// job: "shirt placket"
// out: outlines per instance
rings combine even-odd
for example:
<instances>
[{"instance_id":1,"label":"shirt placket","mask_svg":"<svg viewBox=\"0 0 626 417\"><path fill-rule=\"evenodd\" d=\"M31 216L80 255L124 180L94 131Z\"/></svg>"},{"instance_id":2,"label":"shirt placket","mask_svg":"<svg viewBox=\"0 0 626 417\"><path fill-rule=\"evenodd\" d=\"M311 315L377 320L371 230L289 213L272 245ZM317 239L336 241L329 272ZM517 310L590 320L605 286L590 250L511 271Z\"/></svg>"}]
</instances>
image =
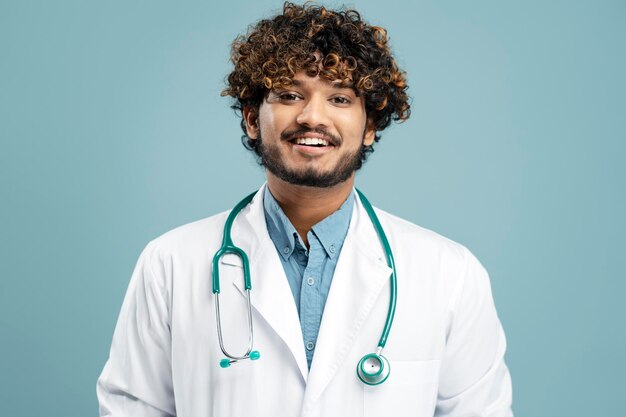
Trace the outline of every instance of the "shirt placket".
<instances>
[{"instance_id":1,"label":"shirt placket","mask_svg":"<svg viewBox=\"0 0 626 417\"><path fill-rule=\"evenodd\" d=\"M307 359L310 368L318 336L322 312L320 308L321 302L319 289L321 284L323 263L325 257L325 253L319 241L312 232L308 235L310 247L308 263L304 271L301 288L300 306L301 324Z\"/></svg>"}]
</instances>

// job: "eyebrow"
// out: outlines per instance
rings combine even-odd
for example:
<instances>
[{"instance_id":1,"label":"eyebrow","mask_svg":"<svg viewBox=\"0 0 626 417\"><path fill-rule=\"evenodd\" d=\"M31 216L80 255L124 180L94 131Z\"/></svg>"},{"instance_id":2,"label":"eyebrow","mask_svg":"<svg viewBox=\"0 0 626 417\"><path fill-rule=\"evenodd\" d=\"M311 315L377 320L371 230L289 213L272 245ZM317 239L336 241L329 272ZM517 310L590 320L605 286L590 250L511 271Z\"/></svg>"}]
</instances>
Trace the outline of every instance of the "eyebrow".
<instances>
[{"instance_id":1,"label":"eyebrow","mask_svg":"<svg viewBox=\"0 0 626 417\"><path fill-rule=\"evenodd\" d=\"M337 89L351 89L356 91L354 85L355 84L351 81L333 81L330 83L332 88ZM293 79L292 80L292 85L299 87L303 86L308 83L308 81L304 81Z\"/></svg>"}]
</instances>

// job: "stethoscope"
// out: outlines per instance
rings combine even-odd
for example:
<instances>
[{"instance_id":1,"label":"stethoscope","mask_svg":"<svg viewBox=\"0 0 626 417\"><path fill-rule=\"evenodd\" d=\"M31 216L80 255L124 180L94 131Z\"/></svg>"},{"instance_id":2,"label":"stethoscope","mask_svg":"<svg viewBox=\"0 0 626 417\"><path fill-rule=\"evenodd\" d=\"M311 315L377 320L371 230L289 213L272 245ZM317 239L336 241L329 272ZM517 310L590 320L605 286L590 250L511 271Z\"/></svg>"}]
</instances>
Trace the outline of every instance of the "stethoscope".
<instances>
[{"instance_id":1,"label":"stethoscope","mask_svg":"<svg viewBox=\"0 0 626 417\"><path fill-rule=\"evenodd\" d=\"M245 252L233 244L231 237L231 230L233 222L240 211L251 202L257 191L243 198L232 210L225 223L222 245L213 258L212 265L212 291L215 296L217 330L220 348L226 357L220 361L220 366L225 369L232 364L244 359L256 360L260 359L260 353L253 349L253 333L252 314L250 298L251 285L249 261ZM240 356L230 354L225 348L222 335L219 300L220 287L219 274L219 261L223 255L230 253L235 254L241 258L243 265L244 281L247 304L248 346L245 354ZM357 374L360 380L368 385L379 385L388 378L390 371L390 364L386 357L382 355L392 324L395 312L397 296L397 280L394 260L388 240L372 206L367 199L360 191L356 190L359 197L377 233L385 252L387 264L391 269L390 301L386 321L376 351L362 357L357 366Z\"/></svg>"}]
</instances>

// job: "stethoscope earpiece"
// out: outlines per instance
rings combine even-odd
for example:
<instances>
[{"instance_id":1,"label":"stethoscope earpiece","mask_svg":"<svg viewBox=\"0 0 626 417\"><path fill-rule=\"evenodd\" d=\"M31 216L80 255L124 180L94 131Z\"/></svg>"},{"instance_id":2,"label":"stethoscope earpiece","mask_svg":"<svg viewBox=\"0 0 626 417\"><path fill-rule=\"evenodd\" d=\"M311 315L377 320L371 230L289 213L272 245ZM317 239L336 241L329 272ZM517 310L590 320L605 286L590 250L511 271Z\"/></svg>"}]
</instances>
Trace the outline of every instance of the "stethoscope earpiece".
<instances>
[{"instance_id":1,"label":"stethoscope earpiece","mask_svg":"<svg viewBox=\"0 0 626 417\"><path fill-rule=\"evenodd\" d=\"M362 382L368 385L377 385L383 383L388 378L390 371L390 365L388 360L382 355L378 353L372 353L364 356L359 362L357 366L357 375Z\"/></svg>"},{"instance_id":2,"label":"stethoscope earpiece","mask_svg":"<svg viewBox=\"0 0 626 417\"><path fill-rule=\"evenodd\" d=\"M221 368L226 368L230 367L230 365L234 363L238 363L241 360L249 359L252 360L257 360L261 357L259 351L254 350L256 351L252 351L248 354L243 357L234 359L230 359L226 358L222 359L219 364Z\"/></svg>"}]
</instances>

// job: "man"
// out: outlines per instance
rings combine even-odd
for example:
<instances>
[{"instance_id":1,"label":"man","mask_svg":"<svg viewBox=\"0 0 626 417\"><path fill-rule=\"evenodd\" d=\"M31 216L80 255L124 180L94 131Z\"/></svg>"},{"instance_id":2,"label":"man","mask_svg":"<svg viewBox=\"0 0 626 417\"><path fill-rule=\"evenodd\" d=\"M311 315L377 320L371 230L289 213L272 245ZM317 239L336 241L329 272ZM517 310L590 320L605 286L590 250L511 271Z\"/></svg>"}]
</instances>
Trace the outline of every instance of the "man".
<instances>
[{"instance_id":1,"label":"man","mask_svg":"<svg viewBox=\"0 0 626 417\"><path fill-rule=\"evenodd\" d=\"M387 44L386 31L365 23L355 11L332 11L320 6L285 4L281 15L262 21L233 43L233 67L224 94L233 97L242 117L245 145L256 152L267 172L267 184L235 215L231 240L250 257L253 346L248 348L250 332L241 258L231 252L218 259L220 278L220 335L211 279L213 256L220 248L228 212L175 229L149 243L138 260L118 321L109 358L97 385L101 416L149 416L511 416L511 382L504 360L505 338L493 304L487 272L465 247L379 210L377 214L394 256L398 290L395 317L384 350L384 363L379 350L369 357L380 361L358 374L363 356L375 351L390 309L392 273L381 238L354 187L355 173L391 121L408 119L409 111L405 74L399 70ZM238 361L226 359L222 350L245 359Z\"/></svg>"}]
</instances>

